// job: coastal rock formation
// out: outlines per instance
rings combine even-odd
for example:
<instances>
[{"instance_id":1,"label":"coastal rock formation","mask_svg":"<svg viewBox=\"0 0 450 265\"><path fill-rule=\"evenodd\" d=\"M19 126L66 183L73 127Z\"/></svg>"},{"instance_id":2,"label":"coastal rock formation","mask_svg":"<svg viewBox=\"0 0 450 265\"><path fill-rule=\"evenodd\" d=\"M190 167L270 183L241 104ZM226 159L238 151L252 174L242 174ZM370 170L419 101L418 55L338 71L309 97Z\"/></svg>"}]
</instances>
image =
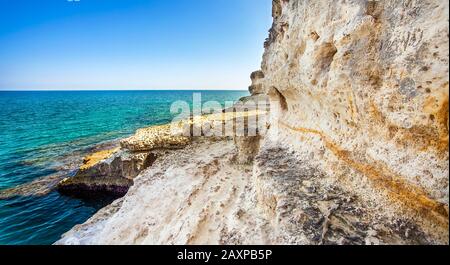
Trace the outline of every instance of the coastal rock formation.
<instances>
[{"instance_id":1,"label":"coastal rock formation","mask_svg":"<svg viewBox=\"0 0 450 265\"><path fill-rule=\"evenodd\" d=\"M274 21L266 41L261 69L251 74L252 84L249 89L254 96L270 98L270 110L264 128L257 136L233 135L233 140L229 138L199 137L190 141L184 149L163 151L154 164L136 177L133 185L125 196L99 212L84 224L74 227L56 244L378 244L449 244L448 83L448 2L435 0L385 1L349 0L327 1L273 0L273 14Z\"/></svg>"},{"instance_id":2,"label":"coastal rock formation","mask_svg":"<svg viewBox=\"0 0 450 265\"><path fill-rule=\"evenodd\" d=\"M131 152L127 150L123 150L117 149L99 151L85 157L84 162L75 175L75 176L67 178L58 183L57 189L62 193L66 194L87 197L94 197L101 193L106 193L118 196L122 196L127 192L129 187L133 184L133 178L137 176L141 171L151 165L157 158L156 154L149 152Z\"/></svg>"},{"instance_id":3,"label":"coastal rock formation","mask_svg":"<svg viewBox=\"0 0 450 265\"><path fill-rule=\"evenodd\" d=\"M64 194L81 197L94 197L105 194L120 197L126 194L128 190L133 183L133 179L141 172L148 167L151 166L158 156L158 150L173 149L177 149L182 148L189 143L190 138L185 136L171 134L171 125L161 125L138 129L135 134L127 138L120 140L120 147L104 150L99 150L85 157L83 163L79 168L75 176L66 178L59 182L57 186L58 191Z\"/></svg>"},{"instance_id":4,"label":"coastal rock formation","mask_svg":"<svg viewBox=\"0 0 450 265\"><path fill-rule=\"evenodd\" d=\"M258 154L261 137L260 135L255 135L257 136L236 136L233 138L236 149L237 150L236 161L237 162L241 164L247 164L252 163L256 155Z\"/></svg>"},{"instance_id":5,"label":"coastal rock formation","mask_svg":"<svg viewBox=\"0 0 450 265\"><path fill-rule=\"evenodd\" d=\"M84 224L75 227L63 236L56 244L199 244L203 243L214 244L241 244L258 242L262 244L271 242L265 236L270 236L271 230L269 221L263 217L256 205L256 195L252 180L252 167L248 165L239 165L230 162L237 153L232 139L224 139L216 141L206 138L200 138L180 150L167 150L164 159L159 159L136 179L126 196L101 210Z\"/></svg>"},{"instance_id":6,"label":"coastal rock formation","mask_svg":"<svg viewBox=\"0 0 450 265\"><path fill-rule=\"evenodd\" d=\"M265 45L262 67L264 79L259 81L265 94L271 99L271 123L265 141L294 151L296 160L301 161L304 167L311 168L323 175L322 179L358 196L367 210L376 210L387 220L383 223L394 223L401 219L416 226L414 230L427 235L432 243L448 243L448 204L449 200L448 129L448 3L444 1L316 1L274 0L273 5L273 25ZM276 194L276 184L272 184L261 191L263 201L274 200L279 203L279 198ZM263 143L260 149L263 154L270 145ZM269 175L278 180L278 171ZM270 179L266 171L261 178ZM275 215L282 214L275 208ZM262 164L257 161L256 168Z\"/></svg>"},{"instance_id":7,"label":"coastal rock formation","mask_svg":"<svg viewBox=\"0 0 450 265\"><path fill-rule=\"evenodd\" d=\"M57 188L61 193L71 195L86 197L94 197L104 193L116 196L124 196L133 183L133 179L142 171L153 164L158 157L157 150L165 149L180 148L184 147L190 140L188 137L175 135L171 135L170 125L162 125L144 128L137 130L135 134L120 141L120 146L113 149L101 150L95 152L85 157L83 163L79 168L75 176L64 179L58 183Z\"/></svg>"},{"instance_id":8,"label":"coastal rock formation","mask_svg":"<svg viewBox=\"0 0 450 265\"><path fill-rule=\"evenodd\" d=\"M138 175L141 171L149 166L153 163L157 156L155 153L147 152L131 152L125 149L115 151L108 156L99 161L95 164L91 165L87 164L82 165L76 176L93 176L97 175L101 176L120 177L132 179Z\"/></svg>"},{"instance_id":9,"label":"coastal rock formation","mask_svg":"<svg viewBox=\"0 0 450 265\"><path fill-rule=\"evenodd\" d=\"M192 132L199 131L199 137L207 135L216 139L234 138L239 147L235 159L241 163L249 163L256 154L259 140L258 119L255 117L260 116L260 121L264 123L263 114L266 112L255 109L203 115L195 119L183 120L172 128L171 124L155 126L139 129L130 137L120 140L120 147L104 150L99 150L85 157L75 176L66 178L59 182L57 186L58 191L64 194L83 197L94 197L105 194L121 197L125 194L133 183L133 179L145 169L151 166L159 156L163 156L165 151L181 149L188 145L195 136ZM4 194L9 195L12 191ZM247 101L252 100L250 96ZM242 130L235 129L242 128Z\"/></svg>"},{"instance_id":10,"label":"coastal rock formation","mask_svg":"<svg viewBox=\"0 0 450 265\"><path fill-rule=\"evenodd\" d=\"M181 135L174 135L171 130L171 126L169 125L154 126L137 130L137 132L132 136L121 141L121 147L129 150L133 152L142 151L150 151L156 149L172 149L182 148L189 143L189 137Z\"/></svg>"},{"instance_id":11,"label":"coastal rock formation","mask_svg":"<svg viewBox=\"0 0 450 265\"><path fill-rule=\"evenodd\" d=\"M6 189L0 191L0 199L8 199L13 197L24 196L42 196L46 195L52 191L64 177L64 174L60 173L39 178L27 183L22 184L15 187L10 188Z\"/></svg>"},{"instance_id":12,"label":"coastal rock formation","mask_svg":"<svg viewBox=\"0 0 450 265\"><path fill-rule=\"evenodd\" d=\"M263 85L261 81L262 81L264 77L264 73L260 70L252 73L250 77L251 79L252 84L249 87L249 92L253 95L258 95L263 93Z\"/></svg>"},{"instance_id":13,"label":"coastal rock formation","mask_svg":"<svg viewBox=\"0 0 450 265\"><path fill-rule=\"evenodd\" d=\"M85 223L74 227L59 240L56 244L337 244L376 244L385 243L398 244L402 243L417 244L432 243L414 224L402 218L392 223L376 211L369 209L359 197L350 192L346 192L338 185L329 181L320 170L302 163L293 151L273 145L258 153L254 165L250 163L237 163L236 158L238 151L233 140L226 138L213 140L209 138L198 138L190 143L186 148L178 150L166 150L154 164L145 170L135 179L127 195L101 210Z\"/></svg>"}]
</instances>

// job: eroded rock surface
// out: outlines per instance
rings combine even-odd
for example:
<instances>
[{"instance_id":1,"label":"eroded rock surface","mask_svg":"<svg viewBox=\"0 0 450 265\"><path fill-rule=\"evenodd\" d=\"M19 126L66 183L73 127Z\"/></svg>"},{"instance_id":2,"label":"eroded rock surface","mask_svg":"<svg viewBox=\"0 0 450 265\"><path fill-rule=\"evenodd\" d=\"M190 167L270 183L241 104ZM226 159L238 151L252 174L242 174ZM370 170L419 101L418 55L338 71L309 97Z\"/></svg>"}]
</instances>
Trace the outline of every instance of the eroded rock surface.
<instances>
[{"instance_id":1,"label":"eroded rock surface","mask_svg":"<svg viewBox=\"0 0 450 265\"><path fill-rule=\"evenodd\" d=\"M273 0L273 24L266 42L261 70L252 73L250 90L253 94L271 99L267 130L257 138L233 135L234 139L200 137L188 143L184 149L162 151L161 158L138 176L126 196L93 216L89 221L69 231L57 244L368 244L448 244L449 193L448 112L448 2L435 0L411 1L327 1Z\"/></svg>"},{"instance_id":2,"label":"eroded rock surface","mask_svg":"<svg viewBox=\"0 0 450 265\"><path fill-rule=\"evenodd\" d=\"M248 108L243 111L221 112L213 114L198 116L200 117L179 121L172 129L171 124L154 126L138 129L135 134L120 141L120 146L112 149L99 150L85 157L75 176L64 179L58 183L57 188L61 193L77 196L87 197L94 197L105 193L120 196L124 196L133 183L133 179L145 169L151 166L159 156L167 150L177 150L185 148L196 137L207 137L213 139L229 139L234 138L239 150L234 159L240 163L249 163L256 154L259 146L260 131L257 126L259 121L265 129L266 115L266 110L260 111L256 108ZM250 96L246 101L252 100ZM199 131L198 135L193 132Z\"/></svg>"},{"instance_id":3,"label":"eroded rock surface","mask_svg":"<svg viewBox=\"0 0 450 265\"><path fill-rule=\"evenodd\" d=\"M408 218L400 215L393 218L386 217L382 209L369 206L359 194L344 189L340 183L321 170L318 166L303 160L298 155L296 151L284 148L272 143L266 143L255 159L254 172L254 184L257 190L259 207L263 209L265 215L277 229L277 238L276 243L289 244L430 244L434 241L424 231Z\"/></svg>"},{"instance_id":4,"label":"eroded rock surface","mask_svg":"<svg viewBox=\"0 0 450 265\"><path fill-rule=\"evenodd\" d=\"M122 147L129 150L134 152L139 151L150 151L156 149L175 149L182 148L188 144L190 139L188 137L181 135L176 135L172 134L170 125L161 125L159 126L153 126L146 128L138 129L135 134L130 137L123 140L120 143Z\"/></svg>"},{"instance_id":5,"label":"eroded rock surface","mask_svg":"<svg viewBox=\"0 0 450 265\"><path fill-rule=\"evenodd\" d=\"M255 243L266 244L271 242L272 230L269 220L265 219L257 205L255 187L252 183L252 167L248 165L240 165L230 162L237 153L232 140L223 139L216 141L198 139L181 150L166 150L164 159L156 160L154 164L135 179L135 183L124 198L100 211L84 224L75 227L65 235L57 244L246 244Z\"/></svg>"},{"instance_id":6,"label":"eroded rock surface","mask_svg":"<svg viewBox=\"0 0 450 265\"><path fill-rule=\"evenodd\" d=\"M268 38L262 64L263 80L259 80L263 91L271 100L271 120L267 138L280 147L287 147L296 153L296 158L306 166L322 173L326 179L333 179L342 190L358 194L365 209L379 209L379 213L390 222L401 217L423 230L431 240L421 242L448 243L448 158L448 1L318 1L274 0L273 5L274 22Z\"/></svg>"},{"instance_id":7,"label":"eroded rock surface","mask_svg":"<svg viewBox=\"0 0 450 265\"><path fill-rule=\"evenodd\" d=\"M119 196L123 196L127 192L129 187L133 184L133 179L142 171L153 163L157 157L156 153L148 152L132 152L128 150L121 150L117 148L112 150L105 150L94 153L88 156L84 159L84 163L73 177L66 178L58 183L57 187L60 192L66 194L86 197L84 196L94 197L103 193L107 193Z\"/></svg>"}]
</instances>

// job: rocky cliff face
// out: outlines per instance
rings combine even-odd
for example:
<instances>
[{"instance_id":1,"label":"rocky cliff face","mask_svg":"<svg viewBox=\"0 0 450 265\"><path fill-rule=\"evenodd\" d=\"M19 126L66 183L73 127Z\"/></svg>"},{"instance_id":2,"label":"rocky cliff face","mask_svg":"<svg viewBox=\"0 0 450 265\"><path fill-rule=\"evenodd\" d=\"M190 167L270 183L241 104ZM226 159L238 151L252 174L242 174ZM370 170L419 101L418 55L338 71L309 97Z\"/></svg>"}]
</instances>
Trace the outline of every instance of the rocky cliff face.
<instances>
[{"instance_id":1,"label":"rocky cliff face","mask_svg":"<svg viewBox=\"0 0 450 265\"><path fill-rule=\"evenodd\" d=\"M266 43L261 69L251 75L252 83L249 89L254 99L270 97L270 111L263 135L215 138L199 137L192 139L184 149L162 151L153 165L138 175L125 197L104 208L87 222L70 230L57 244L350 244L448 244L449 187L448 118L448 2L433 0L419 1L311 0L273 0L273 25ZM153 137L141 133L142 137L133 137L129 144L139 148L156 143ZM169 146L172 140L157 141L158 145Z\"/></svg>"},{"instance_id":2,"label":"rocky cliff face","mask_svg":"<svg viewBox=\"0 0 450 265\"><path fill-rule=\"evenodd\" d=\"M143 170L152 165L157 158L160 150L169 149L177 149L185 147L189 142L190 139L181 135L171 135L170 125L161 125L138 129L135 134L120 141L120 146L113 149L97 151L85 157L83 163L79 168L75 176L64 179L58 183L57 188L59 192L72 196L89 197L97 197L100 195L112 195L118 197L125 195L132 184L133 186L133 179L139 175Z\"/></svg>"},{"instance_id":3,"label":"rocky cliff face","mask_svg":"<svg viewBox=\"0 0 450 265\"><path fill-rule=\"evenodd\" d=\"M367 210L377 212L371 219L383 218L387 223L403 222L412 223L433 242L448 242L448 203L449 199L448 154L448 58L449 54L448 31L448 2L435 0L421 1L317 1L273 0L273 25L266 43L261 70L252 75L253 84L250 91L269 95L271 102L271 120L269 132L261 147L260 160L264 158L261 154L274 153L273 147L286 148L293 151L292 158L321 176L316 180L322 182L321 190L328 185L337 186L344 191L353 193ZM277 207L281 199L273 185L262 184L261 191L263 201L272 201L272 214L279 214ZM257 179L279 182L277 172L269 176L263 162L256 162L255 166L258 173ZM288 172L293 175L302 173Z\"/></svg>"}]
</instances>

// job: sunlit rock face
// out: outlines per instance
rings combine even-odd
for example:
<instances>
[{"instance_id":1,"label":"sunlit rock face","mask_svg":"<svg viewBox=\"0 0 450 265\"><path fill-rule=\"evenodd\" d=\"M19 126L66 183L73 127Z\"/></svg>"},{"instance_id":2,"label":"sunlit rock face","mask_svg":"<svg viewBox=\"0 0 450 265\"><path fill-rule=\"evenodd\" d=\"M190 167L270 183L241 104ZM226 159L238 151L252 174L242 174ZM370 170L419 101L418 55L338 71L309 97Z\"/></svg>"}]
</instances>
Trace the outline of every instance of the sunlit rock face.
<instances>
[{"instance_id":1,"label":"sunlit rock face","mask_svg":"<svg viewBox=\"0 0 450 265\"><path fill-rule=\"evenodd\" d=\"M448 244L448 158L448 3L444 1L383 1L273 0L274 22L267 39L261 69L251 74L251 97L243 98L242 102L270 100L270 105L262 104L264 110L251 108L244 112L205 115L196 121L187 121L189 134L208 122L213 125L195 137L183 137L170 135L168 125L139 130L137 134L121 142L122 148L137 152L155 152L154 148L162 149L154 162L134 178L134 183L123 198L104 208L83 224L75 227L55 244ZM222 131L222 124L230 120L250 121L254 116L263 121L257 135L231 135L227 137L206 137L209 132Z\"/></svg>"},{"instance_id":2,"label":"sunlit rock face","mask_svg":"<svg viewBox=\"0 0 450 265\"><path fill-rule=\"evenodd\" d=\"M323 182L337 184L345 190L356 194L367 209L378 209L376 213L393 222L401 218L413 223L433 243L448 243L449 164L448 141L448 60L449 56L448 27L448 1L429 0L425 1L367 1L359 0L325 1L273 0L273 24L266 42L261 71L253 75L253 91L269 95L271 102L271 117L270 128L260 147L262 154L274 146L292 149L296 159L322 173ZM260 190L263 200L275 195L272 187ZM258 165L264 165L256 157L256 172L262 172L258 177L267 178L263 168L258 170Z\"/></svg>"}]
</instances>

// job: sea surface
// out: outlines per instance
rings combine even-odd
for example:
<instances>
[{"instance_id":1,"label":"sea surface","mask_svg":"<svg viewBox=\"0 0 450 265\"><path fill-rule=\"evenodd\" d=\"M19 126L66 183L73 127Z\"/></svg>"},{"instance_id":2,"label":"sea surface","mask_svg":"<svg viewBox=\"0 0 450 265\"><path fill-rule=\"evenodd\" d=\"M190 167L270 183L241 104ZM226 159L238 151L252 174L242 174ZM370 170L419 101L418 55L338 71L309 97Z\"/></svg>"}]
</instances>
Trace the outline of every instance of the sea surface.
<instances>
[{"instance_id":1,"label":"sea surface","mask_svg":"<svg viewBox=\"0 0 450 265\"><path fill-rule=\"evenodd\" d=\"M184 100L191 104L194 91L31 91L14 92L0 91L0 192L24 184L37 179L55 174L64 167L68 157L78 160L82 159L79 155L96 145L131 135L137 128L170 122L175 115L170 113L170 105L177 100ZM56 190L42 195L17 195L0 200L0 244L52 244L64 233L77 224L83 223L99 209L111 201L105 199L88 201L60 195ZM245 91L201 91L202 102L214 100L222 104L226 101L234 101L249 94Z\"/></svg>"}]
</instances>

